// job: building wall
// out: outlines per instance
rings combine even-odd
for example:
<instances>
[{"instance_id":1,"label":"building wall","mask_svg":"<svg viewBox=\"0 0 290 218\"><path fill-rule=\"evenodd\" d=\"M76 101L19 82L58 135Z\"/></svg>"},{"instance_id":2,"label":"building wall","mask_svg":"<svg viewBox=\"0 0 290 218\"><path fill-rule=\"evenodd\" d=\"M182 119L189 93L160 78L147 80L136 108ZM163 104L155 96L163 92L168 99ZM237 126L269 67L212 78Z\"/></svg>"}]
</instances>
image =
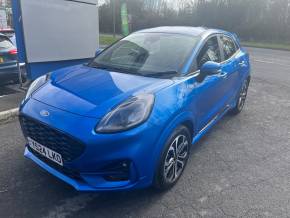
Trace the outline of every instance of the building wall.
<instances>
[{"instance_id":1,"label":"building wall","mask_svg":"<svg viewBox=\"0 0 290 218\"><path fill-rule=\"evenodd\" d=\"M5 14L6 12L6 17L1 17L0 20L1 20L0 23L0 29L7 28L9 29L12 28L13 24L12 19L12 11L11 0L0 0L0 10L5 11L4 14L2 11L1 15Z\"/></svg>"}]
</instances>

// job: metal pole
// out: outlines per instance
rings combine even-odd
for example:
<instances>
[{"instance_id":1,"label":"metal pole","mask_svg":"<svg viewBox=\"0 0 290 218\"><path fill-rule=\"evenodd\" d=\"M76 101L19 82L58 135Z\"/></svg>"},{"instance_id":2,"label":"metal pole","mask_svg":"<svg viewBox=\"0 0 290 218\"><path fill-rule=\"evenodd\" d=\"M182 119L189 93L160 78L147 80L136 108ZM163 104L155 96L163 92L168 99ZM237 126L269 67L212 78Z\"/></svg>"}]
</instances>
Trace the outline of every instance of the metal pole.
<instances>
[{"instance_id":1,"label":"metal pole","mask_svg":"<svg viewBox=\"0 0 290 218\"><path fill-rule=\"evenodd\" d=\"M113 6L113 35L115 39L116 37L116 7L115 0L112 0Z\"/></svg>"},{"instance_id":2,"label":"metal pole","mask_svg":"<svg viewBox=\"0 0 290 218\"><path fill-rule=\"evenodd\" d=\"M19 62L18 55L17 57L17 61L18 75L20 87L21 89L23 86L22 75L21 68Z\"/></svg>"}]
</instances>

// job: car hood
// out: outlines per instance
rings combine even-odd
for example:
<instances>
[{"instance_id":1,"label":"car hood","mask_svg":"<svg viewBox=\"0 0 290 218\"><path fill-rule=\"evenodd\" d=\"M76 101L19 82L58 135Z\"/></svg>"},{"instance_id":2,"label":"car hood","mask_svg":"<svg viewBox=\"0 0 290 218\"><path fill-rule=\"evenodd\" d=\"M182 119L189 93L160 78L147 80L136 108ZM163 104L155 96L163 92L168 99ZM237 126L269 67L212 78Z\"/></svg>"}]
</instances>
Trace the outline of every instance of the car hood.
<instances>
[{"instance_id":1,"label":"car hood","mask_svg":"<svg viewBox=\"0 0 290 218\"><path fill-rule=\"evenodd\" d=\"M148 92L153 93L173 83L171 80L165 79L159 79L120 73L97 69L81 65L71 67L62 69L54 72L51 77L51 81L47 83L33 94L32 98L36 100L59 109L83 116L98 118L102 117L111 109L127 99L131 96L144 92Z\"/></svg>"}]
</instances>

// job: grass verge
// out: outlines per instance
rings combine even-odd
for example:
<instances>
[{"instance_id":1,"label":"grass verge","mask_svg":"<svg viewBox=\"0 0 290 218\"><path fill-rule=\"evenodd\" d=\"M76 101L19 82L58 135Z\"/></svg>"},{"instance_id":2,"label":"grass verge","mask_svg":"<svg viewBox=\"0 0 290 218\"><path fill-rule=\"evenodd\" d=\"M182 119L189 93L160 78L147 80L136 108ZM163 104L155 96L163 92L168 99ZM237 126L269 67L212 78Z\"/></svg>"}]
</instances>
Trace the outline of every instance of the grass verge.
<instances>
[{"instance_id":1,"label":"grass verge","mask_svg":"<svg viewBox=\"0 0 290 218\"><path fill-rule=\"evenodd\" d=\"M100 45L110 45L115 42L123 36L118 35L117 34L115 38L113 35L109 34L100 34Z\"/></svg>"},{"instance_id":2,"label":"grass verge","mask_svg":"<svg viewBox=\"0 0 290 218\"><path fill-rule=\"evenodd\" d=\"M242 41L242 45L248 47L265 48L270 49L274 49L281 50L290 51L290 43L280 43L266 42L262 42L246 41Z\"/></svg>"}]
</instances>

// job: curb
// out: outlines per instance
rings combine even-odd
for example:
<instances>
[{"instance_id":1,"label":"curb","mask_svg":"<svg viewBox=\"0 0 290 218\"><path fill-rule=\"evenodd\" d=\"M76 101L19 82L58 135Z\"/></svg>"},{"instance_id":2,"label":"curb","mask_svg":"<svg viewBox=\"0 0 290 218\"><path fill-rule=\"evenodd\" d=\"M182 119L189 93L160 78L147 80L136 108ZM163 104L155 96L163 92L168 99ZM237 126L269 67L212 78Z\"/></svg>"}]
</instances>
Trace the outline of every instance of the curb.
<instances>
[{"instance_id":1,"label":"curb","mask_svg":"<svg viewBox=\"0 0 290 218\"><path fill-rule=\"evenodd\" d=\"M15 109L11 109L6 111L0 112L0 124L3 124L11 121L18 117L19 113L19 108L13 108Z\"/></svg>"}]
</instances>

